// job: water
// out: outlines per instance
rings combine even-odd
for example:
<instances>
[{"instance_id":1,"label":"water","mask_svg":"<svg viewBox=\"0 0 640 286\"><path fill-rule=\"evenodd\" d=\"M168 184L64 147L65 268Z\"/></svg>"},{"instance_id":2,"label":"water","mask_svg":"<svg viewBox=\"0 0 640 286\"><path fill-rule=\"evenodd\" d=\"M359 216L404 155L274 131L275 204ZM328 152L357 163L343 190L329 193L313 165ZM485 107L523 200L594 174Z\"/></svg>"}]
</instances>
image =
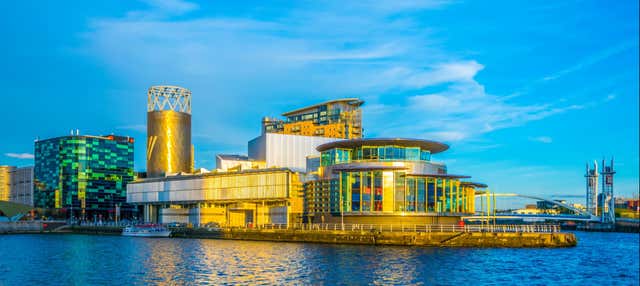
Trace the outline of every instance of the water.
<instances>
[{"instance_id":1,"label":"water","mask_svg":"<svg viewBox=\"0 0 640 286\"><path fill-rule=\"evenodd\" d=\"M212 240L202 239L163 239L65 234L59 235L0 235L0 285L97 285L188 284L211 285L225 284L310 285L422 284L429 285L594 285L639 285L639 234L577 232L579 247L559 249L503 249L392 247Z\"/></svg>"}]
</instances>

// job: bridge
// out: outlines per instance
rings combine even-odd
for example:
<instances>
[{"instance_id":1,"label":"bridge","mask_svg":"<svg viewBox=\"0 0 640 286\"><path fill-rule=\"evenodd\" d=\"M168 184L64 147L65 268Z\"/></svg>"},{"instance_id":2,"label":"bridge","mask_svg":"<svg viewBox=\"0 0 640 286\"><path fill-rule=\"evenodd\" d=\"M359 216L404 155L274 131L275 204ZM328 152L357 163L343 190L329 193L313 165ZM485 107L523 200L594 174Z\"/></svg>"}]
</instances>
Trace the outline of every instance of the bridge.
<instances>
[{"instance_id":1,"label":"bridge","mask_svg":"<svg viewBox=\"0 0 640 286\"><path fill-rule=\"evenodd\" d=\"M494 197L518 197L532 199L540 201L545 201L562 207L570 210L574 212L574 215L568 214L561 214L557 215L547 214L527 214L505 213L496 213L495 208L493 211L489 211L479 215L461 217L466 220L482 220L505 219L514 219L533 220L537 219L544 220L567 221L599 222L600 218L585 211L564 203L541 197L529 195L524 195L513 193L495 193L479 192L475 195L480 198L487 197L488 207L490 203L489 198Z\"/></svg>"}]
</instances>

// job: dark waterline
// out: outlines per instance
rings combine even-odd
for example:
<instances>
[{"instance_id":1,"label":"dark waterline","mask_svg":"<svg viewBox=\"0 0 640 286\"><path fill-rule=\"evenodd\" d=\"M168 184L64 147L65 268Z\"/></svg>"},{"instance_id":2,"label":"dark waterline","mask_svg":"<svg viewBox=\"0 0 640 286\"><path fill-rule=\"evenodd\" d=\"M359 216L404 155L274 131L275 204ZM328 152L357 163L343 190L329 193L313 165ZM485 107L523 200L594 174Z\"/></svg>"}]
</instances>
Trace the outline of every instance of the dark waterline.
<instances>
[{"instance_id":1,"label":"dark waterline","mask_svg":"<svg viewBox=\"0 0 640 286\"><path fill-rule=\"evenodd\" d=\"M67 234L55 235L0 235L0 285L87 285L182 284L215 285L221 284L306 285L420 284L433 285L526 285L639 285L639 235L624 233L593 233L577 232L579 247L556 249L495 249L392 247L285 243L191 239L160 239Z\"/></svg>"}]
</instances>

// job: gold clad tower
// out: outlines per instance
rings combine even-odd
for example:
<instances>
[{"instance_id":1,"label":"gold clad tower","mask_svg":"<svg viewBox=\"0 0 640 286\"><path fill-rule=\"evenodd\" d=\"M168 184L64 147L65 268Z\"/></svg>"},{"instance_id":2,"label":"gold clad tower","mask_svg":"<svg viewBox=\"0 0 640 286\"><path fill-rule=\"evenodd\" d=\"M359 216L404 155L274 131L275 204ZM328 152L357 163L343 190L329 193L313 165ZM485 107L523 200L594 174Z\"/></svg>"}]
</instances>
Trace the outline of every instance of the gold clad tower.
<instances>
[{"instance_id":1,"label":"gold clad tower","mask_svg":"<svg viewBox=\"0 0 640 286\"><path fill-rule=\"evenodd\" d=\"M192 172L193 166L193 148L191 142L191 92L187 89L175 86L152 86L148 91L147 137L147 171L148 177L157 177L172 173L187 172Z\"/></svg>"}]
</instances>

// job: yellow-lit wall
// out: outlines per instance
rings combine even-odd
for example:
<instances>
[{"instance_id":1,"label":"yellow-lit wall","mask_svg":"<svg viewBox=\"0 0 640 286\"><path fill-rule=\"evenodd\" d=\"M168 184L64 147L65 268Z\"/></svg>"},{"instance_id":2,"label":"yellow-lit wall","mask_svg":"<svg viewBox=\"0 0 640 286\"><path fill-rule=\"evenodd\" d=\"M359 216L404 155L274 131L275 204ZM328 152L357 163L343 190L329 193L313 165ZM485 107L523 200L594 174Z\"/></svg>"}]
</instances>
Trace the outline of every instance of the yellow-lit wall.
<instances>
[{"instance_id":1,"label":"yellow-lit wall","mask_svg":"<svg viewBox=\"0 0 640 286\"><path fill-rule=\"evenodd\" d=\"M9 201L10 197L11 177L11 172L16 168L9 166L0 166L0 201Z\"/></svg>"},{"instance_id":2,"label":"yellow-lit wall","mask_svg":"<svg viewBox=\"0 0 640 286\"><path fill-rule=\"evenodd\" d=\"M149 177L159 177L166 173L177 173L182 172L191 173L193 166L191 136L191 114L167 110L148 112L147 119L147 173Z\"/></svg>"}]
</instances>

